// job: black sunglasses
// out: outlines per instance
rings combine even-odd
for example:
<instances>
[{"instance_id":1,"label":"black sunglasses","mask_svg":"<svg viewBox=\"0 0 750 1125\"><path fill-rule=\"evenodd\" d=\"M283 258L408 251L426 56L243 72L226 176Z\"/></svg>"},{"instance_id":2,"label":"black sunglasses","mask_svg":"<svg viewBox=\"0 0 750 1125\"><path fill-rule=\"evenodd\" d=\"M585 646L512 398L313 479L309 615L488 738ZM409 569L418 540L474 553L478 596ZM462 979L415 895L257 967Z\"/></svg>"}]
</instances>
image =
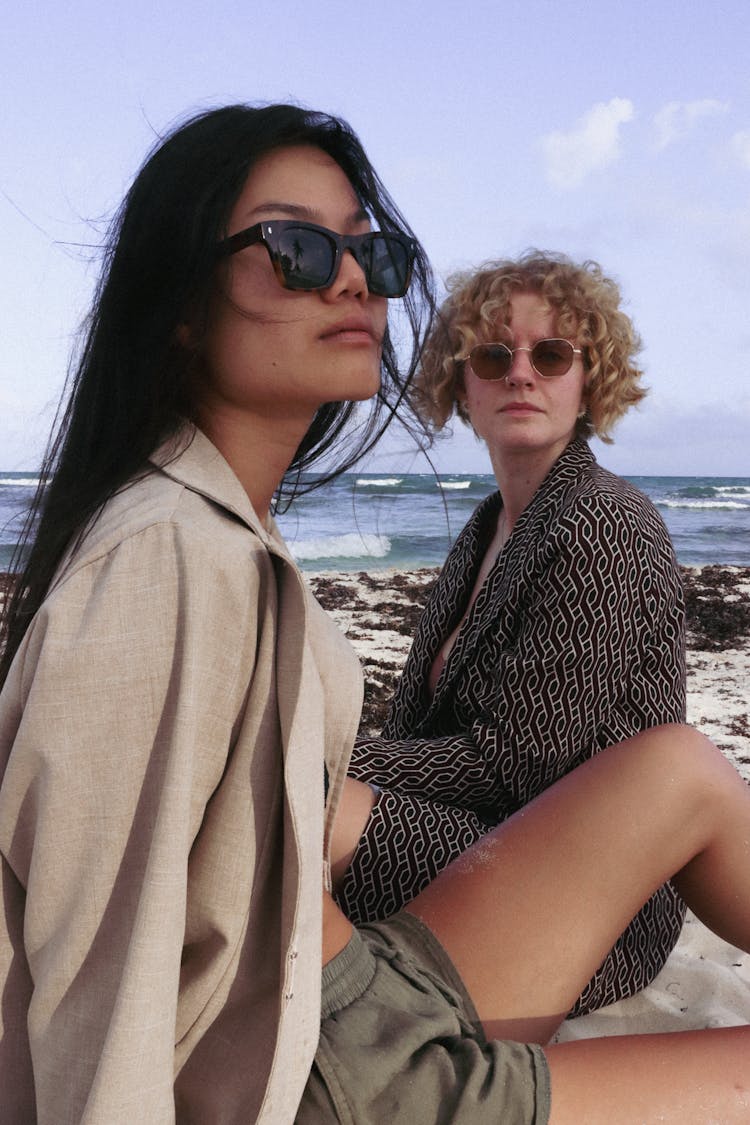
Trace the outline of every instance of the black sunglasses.
<instances>
[{"instance_id":1,"label":"black sunglasses","mask_svg":"<svg viewBox=\"0 0 750 1125\"><path fill-rule=\"evenodd\" d=\"M531 364L535 372L544 378L563 376L571 369L575 355L582 355L582 349L576 347L568 340L555 338L539 340L531 347L521 347L511 348L503 343L488 343L475 346L467 356L458 358L462 361L469 360L472 369L479 379L493 381L504 379L510 373L515 352L529 352Z\"/></svg>"},{"instance_id":2,"label":"black sunglasses","mask_svg":"<svg viewBox=\"0 0 750 1125\"><path fill-rule=\"evenodd\" d=\"M332 285L338 273L343 253L350 251L364 273L369 292L378 296L395 298L403 296L409 287L416 250L415 240L399 232L370 232L346 237L319 225L293 220L273 220L260 222L226 238L217 245L220 256L233 254L256 243L261 243L266 247L280 284L287 289L309 291L324 289Z\"/></svg>"}]
</instances>

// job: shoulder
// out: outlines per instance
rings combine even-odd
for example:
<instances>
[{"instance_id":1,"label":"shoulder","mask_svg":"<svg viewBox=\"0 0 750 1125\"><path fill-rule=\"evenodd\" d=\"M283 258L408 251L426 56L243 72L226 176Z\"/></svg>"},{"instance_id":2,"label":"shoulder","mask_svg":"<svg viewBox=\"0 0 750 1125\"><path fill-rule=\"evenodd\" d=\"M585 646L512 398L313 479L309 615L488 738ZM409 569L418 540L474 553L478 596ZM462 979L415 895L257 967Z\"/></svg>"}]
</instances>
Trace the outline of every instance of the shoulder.
<instances>
[{"instance_id":1,"label":"shoulder","mask_svg":"<svg viewBox=\"0 0 750 1125\"><path fill-rule=\"evenodd\" d=\"M559 513L560 526L571 532L576 528L596 539L608 539L614 536L621 543L638 543L644 547L652 546L657 549L672 554L672 546L664 521L653 504L635 485L603 468L593 459L562 491Z\"/></svg>"},{"instance_id":2,"label":"shoulder","mask_svg":"<svg viewBox=\"0 0 750 1125\"><path fill-rule=\"evenodd\" d=\"M631 483L601 467L592 456L558 489L553 511L548 510L540 547L545 560L554 560L579 574L597 574L632 590L637 586L650 587L654 584L673 592L670 596L678 596L681 580L673 546L664 522L651 501Z\"/></svg>"},{"instance_id":3,"label":"shoulder","mask_svg":"<svg viewBox=\"0 0 750 1125\"><path fill-rule=\"evenodd\" d=\"M221 505L154 468L126 486L104 505L63 563L52 585L52 592L84 572L93 572L111 564L117 556L127 556L135 571L151 568L156 572L172 569L175 575L186 575L207 567L216 568L225 576L234 566L251 569L252 560L262 567L267 555L266 547L254 530Z\"/></svg>"},{"instance_id":4,"label":"shoulder","mask_svg":"<svg viewBox=\"0 0 750 1125\"><path fill-rule=\"evenodd\" d=\"M204 666L216 661L227 670L227 662L254 662L258 632L274 606L274 571L268 551L252 529L208 499L156 472L134 482L108 501L69 557L63 562L21 646L26 669L33 669L43 649L50 661L73 650L82 657L95 653L97 661L117 663L125 651L142 664L144 675L156 666L171 667L174 651L198 653Z\"/></svg>"}]
</instances>

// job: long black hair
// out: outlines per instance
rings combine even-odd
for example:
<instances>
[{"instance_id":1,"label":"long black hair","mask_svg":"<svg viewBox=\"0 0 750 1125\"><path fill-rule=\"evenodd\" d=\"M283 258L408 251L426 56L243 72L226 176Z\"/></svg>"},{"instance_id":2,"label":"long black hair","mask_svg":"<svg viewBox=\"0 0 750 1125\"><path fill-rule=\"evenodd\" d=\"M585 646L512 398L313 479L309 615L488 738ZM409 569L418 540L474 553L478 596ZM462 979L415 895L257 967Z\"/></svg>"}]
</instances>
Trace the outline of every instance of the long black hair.
<instances>
[{"instance_id":1,"label":"long black hair","mask_svg":"<svg viewBox=\"0 0 750 1125\"><path fill-rule=\"evenodd\" d=\"M179 325L189 317L192 325L206 323L214 284L217 244L226 233L229 216L255 162L270 151L298 143L319 147L340 165L376 229L411 231L383 186L352 129L341 119L292 105L237 105L211 110L190 118L158 143L139 171L113 222L104 247L102 272L90 313L82 328L80 352L70 371L67 404L60 409L40 473L40 483L11 564L16 579L1 616L5 645L0 661L0 687L32 616L39 607L65 550L113 494L146 469L148 456L192 415L195 359L180 341ZM434 308L433 278L423 250L418 246L412 284L402 304L411 339L410 352L399 361L389 332L383 342L381 388L366 417L351 426L354 403L324 404L317 412L276 494L277 505L346 471L374 445L404 399ZM324 467L311 476L310 471L324 456Z\"/></svg>"}]
</instances>

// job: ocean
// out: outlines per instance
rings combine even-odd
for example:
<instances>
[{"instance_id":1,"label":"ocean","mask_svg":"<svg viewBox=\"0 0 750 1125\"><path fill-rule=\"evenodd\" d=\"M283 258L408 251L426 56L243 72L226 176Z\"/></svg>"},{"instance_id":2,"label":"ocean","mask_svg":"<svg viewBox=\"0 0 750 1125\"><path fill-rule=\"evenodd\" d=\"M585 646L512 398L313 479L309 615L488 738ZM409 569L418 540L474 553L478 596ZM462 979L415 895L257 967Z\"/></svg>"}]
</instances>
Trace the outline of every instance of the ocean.
<instances>
[{"instance_id":1,"label":"ocean","mask_svg":"<svg viewBox=\"0 0 750 1125\"><path fill-rule=\"evenodd\" d=\"M495 488L493 476L481 474L456 474L437 478L431 474L384 474L348 473L323 488L297 500L289 510L276 518L302 570L374 571L388 568L411 569L441 565L451 544L479 502ZM686 565L750 565L750 478L637 476L629 478L658 508L671 534L679 561ZM38 481L33 473L0 472L0 571L7 568L24 513Z\"/></svg>"}]
</instances>

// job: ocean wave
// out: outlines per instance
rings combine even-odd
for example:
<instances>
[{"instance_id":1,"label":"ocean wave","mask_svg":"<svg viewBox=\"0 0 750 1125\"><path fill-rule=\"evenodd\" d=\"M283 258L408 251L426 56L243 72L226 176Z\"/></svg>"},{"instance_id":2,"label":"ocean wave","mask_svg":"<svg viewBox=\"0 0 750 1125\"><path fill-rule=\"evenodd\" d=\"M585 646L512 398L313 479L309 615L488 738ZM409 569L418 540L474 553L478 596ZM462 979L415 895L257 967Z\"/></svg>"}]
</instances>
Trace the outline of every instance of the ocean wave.
<instances>
[{"instance_id":1,"label":"ocean wave","mask_svg":"<svg viewBox=\"0 0 750 1125\"><path fill-rule=\"evenodd\" d=\"M402 478L358 478L355 483L357 487L398 487L402 482Z\"/></svg>"},{"instance_id":2,"label":"ocean wave","mask_svg":"<svg viewBox=\"0 0 750 1125\"><path fill-rule=\"evenodd\" d=\"M726 498L719 500L702 499L690 500L685 499L675 500L660 499L655 501L657 506L672 509L699 510L750 511L750 505Z\"/></svg>"},{"instance_id":3,"label":"ocean wave","mask_svg":"<svg viewBox=\"0 0 750 1125\"><path fill-rule=\"evenodd\" d=\"M740 499L750 503L750 488L736 485L717 488L716 492L724 499Z\"/></svg>"},{"instance_id":4,"label":"ocean wave","mask_svg":"<svg viewBox=\"0 0 750 1125\"><path fill-rule=\"evenodd\" d=\"M40 479L36 477L8 478L0 478L0 486L17 487L36 487L40 484Z\"/></svg>"},{"instance_id":5,"label":"ocean wave","mask_svg":"<svg viewBox=\"0 0 750 1125\"><path fill-rule=\"evenodd\" d=\"M311 561L326 558L385 558L391 550L391 540L385 535L349 533L341 535L307 539L288 544L292 555L298 561Z\"/></svg>"},{"instance_id":6,"label":"ocean wave","mask_svg":"<svg viewBox=\"0 0 750 1125\"><path fill-rule=\"evenodd\" d=\"M715 486L702 484L703 485L690 485L676 489L674 494L681 498L710 498L714 497L718 494L718 490Z\"/></svg>"},{"instance_id":7,"label":"ocean wave","mask_svg":"<svg viewBox=\"0 0 750 1125\"><path fill-rule=\"evenodd\" d=\"M750 500L750 487L738 484L726 485L692 484L677 489L671 493L672 497L683 499L709 499L713 498L730 499L745 499Z\"/></svg>"},{"instance_id":8,"label":"ocean wave","mask_svg":"<svg viewBox=\"0 0 750 1125\"><path fill-rule=\"evenodd\" d=\"M471 485L472 481L442 482L436 480L436 486L444 490L459 490L468 489Z\"/></svg>"}]
</instances>

